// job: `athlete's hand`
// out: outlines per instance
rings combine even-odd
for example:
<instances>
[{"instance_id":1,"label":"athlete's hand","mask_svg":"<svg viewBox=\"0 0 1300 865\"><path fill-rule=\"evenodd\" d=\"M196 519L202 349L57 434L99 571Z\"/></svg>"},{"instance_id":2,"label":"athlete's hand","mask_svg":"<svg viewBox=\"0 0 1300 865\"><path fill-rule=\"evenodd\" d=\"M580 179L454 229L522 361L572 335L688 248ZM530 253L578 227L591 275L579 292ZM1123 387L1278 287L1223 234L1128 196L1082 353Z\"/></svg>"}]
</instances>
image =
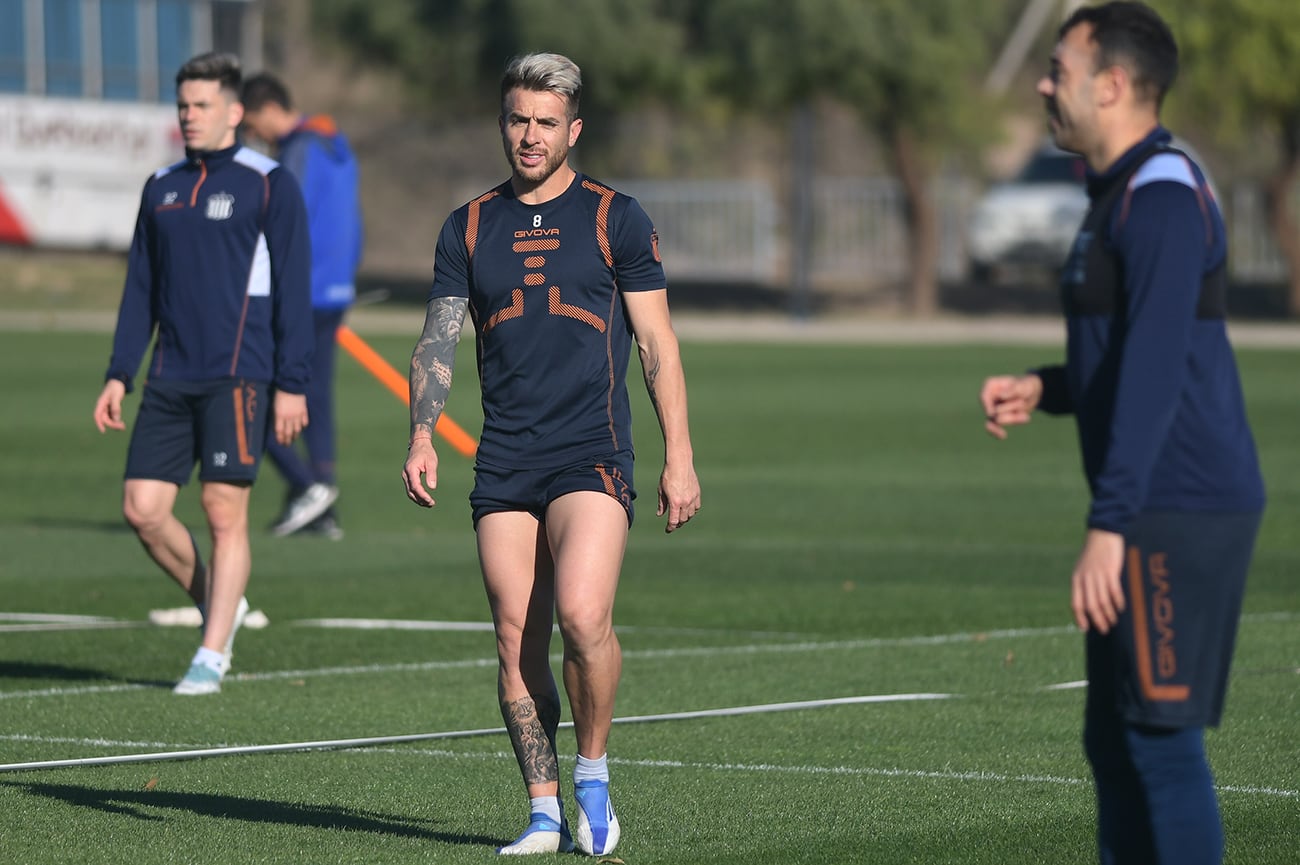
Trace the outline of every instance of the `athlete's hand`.
<instances>
[{"instance_id":1,"label":"athlete's hand","mask_svg":"<svg viewBox=\"0 0 1300 865\"><path fill-rule=\"evenodd\" d=\"M124 383L117 379L108 379L95 405L93 416L94 421L99 431L103 433L108 429L125 430L125 424L122 419L121 406L126 392Z\"/></svg>"},{"instance_id":2,"label":"athlete's hand","mask_svg":"<svg viewBox=\"0 0 1300 865\"><path fill-rule=\"evenodd\" d=\"M438 457L430 438L421 437L415 439L410 445L402 476L408 498L414 503L423 507L430 508L435 505L435 501L429 491L437 488L437 477Z\"/></svg>"},{"instance_id":3,"label":"athlete's hand","mask_svg":"<svg viewBox=\"0 0 1300 865\"><path fill-rule=\"evenodd\" d=\"M1093 629L1105 635L1116 623L1126 604L1122 583L1125 544L1122 534L1096 529L1089 529L1083 548L1072 575L1072 593L1071 604L1076 624L1083 631Z\"/></svg>"},{"instance_id":4,"label":"athlete's hand","mask_svg":"<svg viewBox=\"0 0 1300 865\"><path fill-rule=\"evenodd\" d=\"M276 440L282 445L290 445L308 424L309 420L306 398L305 394L293 394L278 390L275 392L273 408Z\"/></svg>"},{"instance_id":5,"label":"athlete's hand","mask_svg":"<svg viewBox=\"0 0 1300 865\"><path fill-rule=\"evenodd\" d=\"M1006 426L1028 423L1042 395L1042 379L1033 373L1019 376L994 376L986 379L980 392L980 400L986 418L985 429L996 438L1004 440L1007 436Z\"/></svg>"},{"instance_id":6,"label":"athlete's hand","mask_svg":"<svg viewBox=\"0 0 1300 865\"><path fill-rule=\"evenodd\" d=\"M669 515L664 531L670 533L686 524L701 508L701 494L699 482L692 463L688 461L681 465L666 463L659 482L657 516Z\"/></svg>"}]
</instances>

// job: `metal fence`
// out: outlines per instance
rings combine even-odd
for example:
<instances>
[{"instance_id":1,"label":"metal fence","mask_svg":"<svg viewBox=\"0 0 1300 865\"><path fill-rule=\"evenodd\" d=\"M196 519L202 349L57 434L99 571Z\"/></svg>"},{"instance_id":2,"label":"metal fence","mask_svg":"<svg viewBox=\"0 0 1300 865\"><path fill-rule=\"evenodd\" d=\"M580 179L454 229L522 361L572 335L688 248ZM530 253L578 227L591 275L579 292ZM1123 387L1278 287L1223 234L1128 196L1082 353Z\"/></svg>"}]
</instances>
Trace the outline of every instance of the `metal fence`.
<instances>
[{"instance_id":1,"label":"metal fence","mask_svg":"<svg viewBox=\"0 0 1300 865\"><path fill-rule=\"evenodd\" d=\"M609 182L612 187L638 199L657 227L669 279L705 282L747 282L777 287L791 283L789 221L783 199L768 182L752 180L682 181L626 180ZM876 287L902 282L908 272L907 233L900 184L891 178L817 178L812 185L812 229L811 276L814 282ZM1234 279L1245 281L1284 281L1288 272L1269 230L1261 189L1251 184L1232 186L1224 202L1231 242L1230 268ZM940 222L939 277L946 281L960 281L967 273L966 234L969 217L981 190L976 182L960 177L945 177L934 185Z\"/></svg>"}]
</instances>

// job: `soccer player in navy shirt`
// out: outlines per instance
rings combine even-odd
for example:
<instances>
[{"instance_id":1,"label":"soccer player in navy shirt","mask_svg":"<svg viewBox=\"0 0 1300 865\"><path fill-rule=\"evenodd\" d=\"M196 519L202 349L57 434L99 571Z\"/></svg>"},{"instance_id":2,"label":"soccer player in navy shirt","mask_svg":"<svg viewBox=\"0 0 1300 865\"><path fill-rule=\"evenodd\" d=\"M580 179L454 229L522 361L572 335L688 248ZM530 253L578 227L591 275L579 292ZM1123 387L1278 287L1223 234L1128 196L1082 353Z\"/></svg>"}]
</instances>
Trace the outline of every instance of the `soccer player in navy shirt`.
<instances>
[{"instance_id":1,"label":"soccer player in navy shirt","mask_svg":"<svg viewBox=\"0 0 1300 865\"><path fill-rule=\"evenodd\" d=\"M202 643L174 692L189 695L217 693L229 668L233 638L248 608L244 595L251 568L247 507L268 431L281 443L293 442L309 421L305 395L312 357L309 238L303 199L294 178L274 161L239 144L236 131L242 118L239 59L227 54L203 54L188 61L177 74L177 108L187 158L155 173L144 186L105 384L92 413L99 430L126 429L121 410L150 341L157 337L128 451L123 498L123 514L152 559L190 595L204 616ZM205 566L193 536L173 513L179 491L198 463L202 504L212 542L210 564Z\"/></svg>"},{"instance_id":2,"label":"soccer player in navy shirt","mask_svg":"<svg viewBox=\"0 0 1300 865\"><path fill-rule=\"evenodd\" d=\"M1218 208L1200 167L1170 145L1171 136L1159 123L1159 107L1177 72L1177 46L1165 22L1141 2L1113 2L1079 9L1061 26L1049 73L1039 83L1056 144L1086 158L1091 206L1063 270L1061 289L1067 324L1067 362L1022 375L989 377L980 392L988 431L1001 440L1008 425L1027 423L1033 410L1074 414L1091 498L1084 545L1072 575L1072 610L1085 636L1088 682L1083 740L1097 789L1099 858L1103 864L1209 865L1223 861L1223 831L1204 743L1204 729L1220 722L1246 577L1264 504L1264 488L1225 321L1226 235Z\"/></svg>"},{"instance_id":3,"label":"soccer player in navy shirt","mask_svg":"<svg viewBox=\"0 0 1300 865\"><path fill-rule=\"evenodd\" d=\"M438 461L431 438L449 392L456 348L467 310L475 327L484 419L471 501L484 582L493 616L499 655L498 699L530 800L529 826L501 854L567 851L575 845L590 855L608 855L619 841L620 829L610 798L606 752L622 655L612 622L615 593L633 512L631 418L625 378L633 340L664 438L665 463L657 485L657 511L672 533L697 514L701 501L688 427L686 387L653 225L636 201L571 169L567 158L580 133L580 69L564 56L534 53L511 61L502 80L499 124L511 178L450 215L440 235L424 330L411 356L411 438L402 476L411 501L432 508ZM562 707L548 659L553 620L563 640L563 677L578 743L573 791L579 807L572 837L560 801L556 737Z\"/></svg>"}]
</instances>

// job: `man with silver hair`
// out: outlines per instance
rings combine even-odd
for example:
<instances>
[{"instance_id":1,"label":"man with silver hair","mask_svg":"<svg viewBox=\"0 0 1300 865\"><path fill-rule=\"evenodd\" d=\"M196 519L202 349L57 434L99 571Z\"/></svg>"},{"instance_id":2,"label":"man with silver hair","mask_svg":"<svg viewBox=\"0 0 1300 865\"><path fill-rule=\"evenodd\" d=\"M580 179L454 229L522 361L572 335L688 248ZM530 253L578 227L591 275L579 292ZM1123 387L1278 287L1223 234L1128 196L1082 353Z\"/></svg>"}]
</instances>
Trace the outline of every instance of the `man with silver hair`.
<instances>
[{"instance_id":1,"label":"man with silver hair","mask_svg":"<svg viewBox=\"0 0 1300 865\"><path fill-rule=\"evenodd\" d=\"M425 327L411 357L411 437L402 476L411 501L432 508L438 461L431 437L450 390L455 353L467 310L475 327L484 419L471 502L484 581L499 649L499 701L530 800L529 826L515 841L498 848L505 855L580 850L591 855L608 855L619 841L620 827L610 800L606 751L621 668L621 651L612 623L616 588L633 514L633 457L626 371L634 340L664 440L665 463L657 484L657 510L670 534L694 517L701 502L688 426L685 381L654 226L636 201L572 169L567 160L583 126L577 115L582 84L578 66L558 54L531 54L511 61L502 80L500 129L511 178L450 214L439 238ZM561 803L556 738L562 707L548 658L553 622L563 641L563 676L577 742L574 794L579 807L576 828L571 838Z\"/></svg>"}]
</instances>

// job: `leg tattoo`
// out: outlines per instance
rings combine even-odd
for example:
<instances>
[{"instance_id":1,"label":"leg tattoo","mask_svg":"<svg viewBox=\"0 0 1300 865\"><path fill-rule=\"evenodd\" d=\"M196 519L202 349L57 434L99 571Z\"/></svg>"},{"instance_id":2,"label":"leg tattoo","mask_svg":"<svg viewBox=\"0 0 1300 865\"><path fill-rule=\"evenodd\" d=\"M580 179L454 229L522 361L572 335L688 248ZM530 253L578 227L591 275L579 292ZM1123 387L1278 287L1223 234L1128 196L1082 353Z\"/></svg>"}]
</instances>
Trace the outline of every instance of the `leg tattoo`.
<instances>
[{"instance_id":1,"label":"leg tattoo","mask_svg":"<svg viewBox=\"0 0 1300 865\"><path fill-rule=\"evenodd\" d=\"M526 785L539 784L558 781L559 777L555 739L559 724L560 712L558 697L525 698L501 704L502 714Z\"/></svg>"}]
</instances>

